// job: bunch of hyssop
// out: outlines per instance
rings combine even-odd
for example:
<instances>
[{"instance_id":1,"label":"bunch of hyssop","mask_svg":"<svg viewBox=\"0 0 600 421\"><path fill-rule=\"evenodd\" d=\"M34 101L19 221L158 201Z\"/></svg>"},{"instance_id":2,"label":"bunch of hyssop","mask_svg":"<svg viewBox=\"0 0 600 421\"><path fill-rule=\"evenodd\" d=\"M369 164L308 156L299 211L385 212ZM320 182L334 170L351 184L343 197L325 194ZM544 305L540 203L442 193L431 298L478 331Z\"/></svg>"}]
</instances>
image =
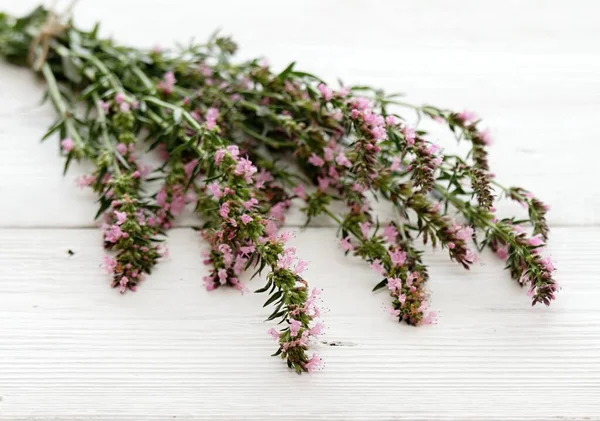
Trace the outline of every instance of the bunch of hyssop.
<instances>
[{"instance_id":1,"label":"bunch of hyssop","mask_svg":"<svg viewBox=\"0 0 600 421\"><path fill-rule=\"evenodd\" d=\"M380 91L365 87L331 87L315 76L295 69L294 64L277 73L263 60L233 61L236 46L230 39L215 37L205 44L188 46L175 51L133 49L99 37L97 28L89 32L66 26L46 43L36 37L48 16L41 8L18 21L3 14L0 18L1 55L16 63L31 63L30 50L37 56L35 68L47 82L47 96L59 115L45 137L58 134L66 170L73 160L92 162L94 171L78 178L79 186L91 188L98 197L106 255L103 266L120 292L135 290L167 251L160 243L186 207L198 215L199 231L209 246L202 259L210 268L203 280L208 291L220 287L249 288L250 283L240 279L246 270L266 281L257 292L269 294L265 305L274 308L267 319L276 324L268 333L279 343L276 352L296 372L317 370L323 364L317 353L306 353L325 328L320 319L320 289L310 287L304 276L307 264L288 243L293 234L282 229L286 212L294 203L308 218L329 219L338 227L339 248L366 261L381 279L373 290L386 288L391 298L390 314L401 322L416 325L435 323L436 313L428 308L427 271L422 250L425 243L447 250L450 258L468 270L485 246L506 262L507 271L525 288L533 303L549 304L557 290L553 264L543 251L548 237L547 206L522 187L503 187L490 171L487 148L492 139L473 112L455 112L431 106L412 106ZM428 139L428 134L403 117L402 110L448 127L448 134L469 146L465 156L446 153ZM502 198L518 202L527 210L525 217L497 217L494 204ZM372 200L388 202L394 210L394 217L374 213ZM159 165L147 166L149 154L162 160Z\"/></svg>"}]
</instances>

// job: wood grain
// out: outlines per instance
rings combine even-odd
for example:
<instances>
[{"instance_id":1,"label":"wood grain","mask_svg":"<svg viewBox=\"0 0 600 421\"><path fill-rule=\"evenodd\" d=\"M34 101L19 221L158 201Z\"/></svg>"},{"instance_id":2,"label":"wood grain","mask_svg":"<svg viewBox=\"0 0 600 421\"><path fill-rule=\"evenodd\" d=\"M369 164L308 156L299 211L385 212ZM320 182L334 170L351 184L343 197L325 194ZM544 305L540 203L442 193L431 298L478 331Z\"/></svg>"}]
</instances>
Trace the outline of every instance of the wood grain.
<instances>
[{"instance_id":1,"label":"wood grain","mask_svg":"<svg viewBox=\"0 0 600 421\"><path fill-rule=\"evenodd\" d=\"M202 246L193 230L175 228L168 239L171 256L137 292L122 295L109 287L98 266L103 253L96 230L4 230L0 252L0 419L141 419L334 419L548 419L562 417L595 417L599 414L600 370L600 290L594 286L597 278L591 258L598 255L598 230L556 228L550 250L560 268L559 277L563 282L558 301L550 308L531 308L523 291L502 270L502 263L488 254L469 273L455 266L442 251L425 254L431 268L432 306L441 312L436 326L417 328L398 325L383 311L388 302L387 294L370 292L378 277L359 260L345 257L335 245L333 229L318 228L299 233L295 241L299 254L311 261L308 277L313 285L322 288L328 329L322 341L336 345L316 344L326 363L325 370L310 376L296 376L269 354L275 347L266 333L264 295L229 291L205 292L200 279L206 271L198 257ZM262 283L254 279L249 285L253 290Z\"/></svg>"}]
</instances>

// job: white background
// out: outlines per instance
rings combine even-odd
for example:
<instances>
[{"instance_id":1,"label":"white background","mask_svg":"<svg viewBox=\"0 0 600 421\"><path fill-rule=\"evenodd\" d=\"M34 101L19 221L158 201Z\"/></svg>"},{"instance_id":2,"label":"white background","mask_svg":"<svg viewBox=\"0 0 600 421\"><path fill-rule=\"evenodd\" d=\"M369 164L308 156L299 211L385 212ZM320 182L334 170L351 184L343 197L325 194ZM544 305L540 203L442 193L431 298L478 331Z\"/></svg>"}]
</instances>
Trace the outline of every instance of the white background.
<instances>
[{"instance_id":1,"label":"white background","mask_svg":"<svg viewBox=\"0 0 600 421\"><path fill-rule=\"evenodd\" d=\"M299 377L270 355L276 348L266 333L264 296L227 291L205 292L201 280L206 271L199 258L203 245L187 219L168 236L171 255L136 292L123 295L110 288L99 267L102 257L101 235L92 218L97 208L92 193L75 188L73 181L86 167L73 168L63 179L57 138L40 145L38 141L55 117L50 105L39 105L44 86L27 70L0 63L0 420L50 419L55 420L263 420L566 419L600 419L600 283L597 260L600 255L600 189L597 182L600 102L599 3L592 1L357 1L151 1L81 0L76 9L76 23L88 27L102 20L102 33L136 46L168 45L194 37L204 40L217 26L236 37L243 57L266 55L277 69L291 62L332 82L336 78L408 93L408 100L477 111L491 128L496 142L491 153L491 165L503 183L524 185L552 205L550 252L557 264L562 291L551 308L530 307L528 298L502 270L503 264L486 251L470 273L460 269L440 251L425 254L431 270L432 307L440 312L439 324L419 329L397 324L382 310L389 302L386 293L370 293L378 277L360 260L345 257L336 245L335 230L324 221L299 233L295 241L301 256L311 262L308 280L324 290L326 334L316 347L326 362L324 371ZM22 14L36 5L36 1L0 0L0 9ZM303 223L296 211L287 221L291 228ZM261 282L255 279L249 287L254 290ZM450 146L450 138L438 140Z\"/></svg>"}]
</instances>

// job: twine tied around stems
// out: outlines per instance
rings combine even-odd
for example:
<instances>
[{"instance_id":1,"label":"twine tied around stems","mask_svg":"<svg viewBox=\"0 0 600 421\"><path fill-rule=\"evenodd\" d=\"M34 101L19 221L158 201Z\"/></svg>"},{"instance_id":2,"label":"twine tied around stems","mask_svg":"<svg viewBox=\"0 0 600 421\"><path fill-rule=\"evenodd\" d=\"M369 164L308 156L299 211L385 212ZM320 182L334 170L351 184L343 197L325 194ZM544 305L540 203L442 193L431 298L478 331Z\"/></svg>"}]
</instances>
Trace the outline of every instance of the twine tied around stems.
<instances>
[{"instance_id":1,"label":"twine tied around stems","mask_svg":"<svg viewBox=\"0 0 600 421\"><path fill-rule=\"evenodd\" d=\"M63 33L70 25L66 20L71 16L71 12L78 0L72 0L66 9L61 14L55 11L57 0L53 0L48 9L47 18L40 28L38 34L33 38L29 47L28 56L28 61L34 71L39 71L43 65L48 55L51 39ZM36 53L39 46L41 46L41 51L38 55Z\"/></svg>"}]
</instances>

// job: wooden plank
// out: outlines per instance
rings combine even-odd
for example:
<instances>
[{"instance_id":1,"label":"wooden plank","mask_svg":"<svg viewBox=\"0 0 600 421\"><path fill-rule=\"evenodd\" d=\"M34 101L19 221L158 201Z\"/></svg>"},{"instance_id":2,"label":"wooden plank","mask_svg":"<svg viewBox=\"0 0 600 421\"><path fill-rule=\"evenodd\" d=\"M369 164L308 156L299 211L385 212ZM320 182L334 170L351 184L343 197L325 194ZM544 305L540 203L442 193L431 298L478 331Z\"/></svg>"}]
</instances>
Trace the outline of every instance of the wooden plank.
<instances>
[{"instance_id":1,"label":"wooden plank","mask_svg":"<svg viewBox=\"0 0 600 421\"><path fill-rule=\"evenodd\" d=\"M192 229L174 229L168 243L172 255L136 292L122 295L109 287L98 266L103 254L96 229L0 229L0 420L50 419L123 420L260 420L521 419L599 419L600 405L600 315L596 257L600 251L599 229L557 228L553 235L549 251L557 262L563 289L551 308L531 308L523 291L502 270L502 264L487 252L470 273L449 262L444 252L426 253L426 261L431 264L432 307L441 312L438 325L418 328L398 325L383 311L388 302L386 294L369 292L378 279L365 264L353 258L345 258L335 244L333 229L319 228L300 232L294 241L300 255L311 262L307 277L314 286L322 287L327 328L323 341L340 345L316 344L326 363L324 371L302 377L288 372L284 365L268 355L275 347L266 333L264 295L231 291L205 292L200 281L206 270L199 260L201 244ZM255 280L250 284L253 289L261 283Z\"/></svg>"}]
</instances>

